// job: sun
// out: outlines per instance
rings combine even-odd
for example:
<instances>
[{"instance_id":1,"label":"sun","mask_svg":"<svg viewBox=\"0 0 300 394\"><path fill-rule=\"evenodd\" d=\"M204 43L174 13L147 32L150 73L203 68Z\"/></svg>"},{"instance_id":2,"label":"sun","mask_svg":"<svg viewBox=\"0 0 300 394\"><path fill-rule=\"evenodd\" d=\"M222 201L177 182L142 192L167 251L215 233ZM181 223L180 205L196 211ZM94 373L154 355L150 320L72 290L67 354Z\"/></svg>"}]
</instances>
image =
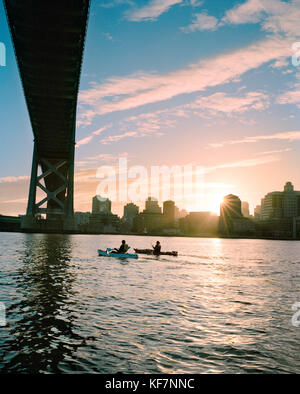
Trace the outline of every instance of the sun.
<instances>
[{"instance_id":1,"label":"sun","mask_svg":"<svg viewBox=\"0 0 300 394\"><path fill-rule=\"evenodd\" d=\"M208 210L216 214L220 214L220 206L224 199L225 194L223 192L217 191L219 192L215 192L210 195L210 198L208 202L209 206L209 208Z\"/></svg>"},{"instance_id":2,"label":"sun","mask_svg":"<svg viewBox=\"0 0 300 394\"><path fill-rule=\"evenodd\" d=\"M209 211L215 214L219 215L220 213L220 206L223 201L226 194L229 194L222 190L215 190L217 191L212 191L203 195L196 197L194 201L187 206L186 208L189 212L194 211Z\"/></svg>"}]
</instances>

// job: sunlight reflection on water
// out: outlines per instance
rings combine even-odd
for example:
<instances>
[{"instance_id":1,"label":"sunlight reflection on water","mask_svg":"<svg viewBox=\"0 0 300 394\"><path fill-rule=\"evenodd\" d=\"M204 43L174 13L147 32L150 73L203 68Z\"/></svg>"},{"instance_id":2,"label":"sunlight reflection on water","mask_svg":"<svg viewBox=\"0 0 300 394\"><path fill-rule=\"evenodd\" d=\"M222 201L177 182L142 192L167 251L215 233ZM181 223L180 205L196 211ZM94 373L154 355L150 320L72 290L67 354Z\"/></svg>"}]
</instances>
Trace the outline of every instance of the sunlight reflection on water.
<instances>
[{"instance_id":1,"label":"sunlight reflection on water","mask_svg":"<svg viewBox=\"0 0 300 394\"><path fill-rule=\"evenodd\" d=\"M141 255L137 261L98 257L96 252L98 248L114 247L120 244L121 236L69 236L2 233L0 251L0 302L4 302L7 310L7 326L0 328L0 372L76 372L125 373L278 372L297 373L300 369L300 358L298 350L300 328L291 326L292 306L299 298L299 269L300 243L283 241L178 238L160 238L164 250L179 250L179 257L162 256L158 259ZM148 247L156 238L130 236L125 239L133 247Z\"/></svg>"}]
</instances>

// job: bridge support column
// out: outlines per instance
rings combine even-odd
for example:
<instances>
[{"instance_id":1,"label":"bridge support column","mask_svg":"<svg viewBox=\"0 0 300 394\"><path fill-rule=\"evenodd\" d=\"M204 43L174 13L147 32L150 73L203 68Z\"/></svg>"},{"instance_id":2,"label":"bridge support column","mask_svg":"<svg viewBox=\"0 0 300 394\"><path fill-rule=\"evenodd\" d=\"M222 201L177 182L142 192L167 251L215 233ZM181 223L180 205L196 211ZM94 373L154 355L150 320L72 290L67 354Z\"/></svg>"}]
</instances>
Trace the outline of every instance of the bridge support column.
<instances>
[{"instance_id":1,"label":"bridge support column","mask_svg":"<svg viewBox=\"0 0 300 394\"><path fill-rule=\"evenodd\" d=\"M26 216L23 217L21 226L23 230L38 231L71 231L75 230L75 225L73 211L73 193L74 171L74 151L69 159L60 159L46 158L39 156L37 149L36 142L35 144L33 154L31 175L28 204ZM42 190L46 196L37 202L37 189ZM41 175L38 174L39 166L41 169ZM46 215L46 219L42 218L42 215Z\"/></svg>"}]
</instances>

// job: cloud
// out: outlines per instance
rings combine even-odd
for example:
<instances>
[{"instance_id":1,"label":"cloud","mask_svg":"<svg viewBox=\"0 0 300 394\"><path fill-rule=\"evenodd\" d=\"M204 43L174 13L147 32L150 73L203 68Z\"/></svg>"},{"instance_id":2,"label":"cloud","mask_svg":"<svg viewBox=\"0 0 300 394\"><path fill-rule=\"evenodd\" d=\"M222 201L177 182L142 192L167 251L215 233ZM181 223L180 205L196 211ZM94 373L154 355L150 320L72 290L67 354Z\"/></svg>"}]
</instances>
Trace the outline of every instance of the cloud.
<instances>
[{"instance_id":1,"label":"cloud","mask_svg":"<svg viewBox=\"0 0 300 394\"><path fill-rule=\"evenodd\" d=\"M234 140L224 141L220 143L213 143L208 146L215 148L219 148L222 147L226 145L231 145L247 143L255 143L260 141L271 140L277 140L296 141L300 140L300 131L290 131L288 132L282 132L266 135L262 135L247 137L238 140Z\"/></svg>"},{"instance_id":2,"label":"cloud","mask_svg":"<svg viewBox=\"0 0 300 394\"><path fill-rule=\"evenodd\" d=\"M249 0L244 3L239 4L230 10L227 11L222 21L224 24L235 24L256 23L261 22L262 29L266 31L277 34L282 34L286 36L292 36L296 37L299 36L300 4L300 0L283 1L277 0Z\"/></svg>"},{"instance_id":3,"label":"cloud","mask_svg":"<svg viewBox=\"0 0 300 394\"><path fill-rule=\"evenodd\" d=\"M94 135L98 135L102 133L103 131L107 130L107 129L112 127L112 123L109 123L109 124L102 127L91 133Z\"/></svg>"},{"instance_id":4,"label":"cloud","mask_svg":"<svg viewBox=\"0 0 300 394\"><path fill-rule=\"evenodd\" d=\"M197 31L212 30L216 30L218 26L218 20L216 17L208 15L207 12L202 12L204 13L199 13L194 15L194 19L192 23L188 26L187 27L183 27L182 30L186 33Z\"/></svg>"},{"instance_id":5,"label":"cloud","mask_svg":"<svg viewBox=\"0 0 300 394\"><path fill-rule=\"evenodd\" d=\"M210 172L221 169L234 168L240 168L251 167L266 164L280 160L279 157L275 156L267 156L269 157L259 158L255 158L247 159L235 162L220 164L215 166L209 167L206 168L205 172Z\"/></svg>"},{"instance_id":6,"label":"cloud","mask_svg":"<svg viewBox=\"0 0 300 394\"><path fill-rule=\"evenodd\" d=\"M219 113L225 113L230 116L235 113L242 113L248 111L252 109L257 110L263 110L269 107L269 100L267 95L261 92L249 92L243 96L230 96L224 93L220 92L209 96L199 98L192 103L186 106L192 108L199 108L203 111L208 112L212 115L216 115Z\"/></svg>"},{"instance_id":7,"label":"cloud","mask_svg":"<svg viewBox=\"0 0 300 394\"><path fill-rule=\"evenodd\" d=\"M4 177L0 178L0 183L13 183L21 181L26 181L30 179L30 177L28 176L7 176L9 177Z\"/></svg>"},{"instance_id":8,"label":"cloud","mask_svg":"<svg viewBox=\"0 0 300 394\"><path fill-rule=\"evenodd\" d=\"M164 74L153 74L137 73L133 75L122 77L109 78L102 84L95 84L89 89L80 92L79 97L81 107L86 107L90 117L93 110L94 116L109 113L116 111L123 111L154 103L171 99L179 95L193 93L199 91L204 91L210 87L215 87L230 82L234 81L245 73L281 57L285 57L290 55L290 43L282 39L271 38L250 45L244 48L203 60L182 69ZM84 112L81 116L85 116Z\"/></svg>"},{"instance_id":9,"label":"cloud","mask_svg":"<svg viewBox=\"0 0 300 394\"><path fill-rule=\"evenodd\" d=\"M104 144L109 144L113 142L116 142L124 138L129 137L134 137L138 134L137 133L133 131L134 132L127 132L122 134L111 136L109 136L101 140L101 143Z\"/></svg>"},{"instance_id":10,"label":"cloud","mask_svg":"<svg viewBox=\"0 0 300 394\"><path fill-rule=\"evenodd\" d=\"M80 147L80 146L88 144L93 138L93 136L89 136L80 140L76 143L76 147Z\"/></svg>"},{"instance_id":11,"label":"cloud","mask_svg":"<svg viewBox=\"0 0 300 394\"><path fill-rule=\"evenodd\" d=\"M128 20L136 22L139 21L153 21L157 19L160 15L168 11L173 5L182 3L184 0L150 0L150 2L145 6L128 11L126 15Z\"/></svg>"},{"instance_id":12,"label":"cloud","mask_svg":"<svg viewBox=\"0 0 300 394\"><path fill-rule=\"evenodd\" d=\"M277 98L277 102L280 104L296 104L299 109L300 107L300 90L298 89L296 90L294 90L286 92L282 94ZM299 87L300 89L300 86Z\"/></svg>"},{"instance_id":13,"label":"cloud","mask_svg":"<svg viewBox=\"0 0 300 394\"><path fill-rule=\"evenodd\" d=\"M104 163L112 163L119 159L120 158L128 158L129 156L128 152L123 152L116 155L108 153L101 153L97 155L85 157L83 161L76 161L76 166L78 167L93 166L93 169L99 162Z\"/></svg>"},{"instance_id":14,"label":"cloud","mask_svg":"<svg viewBox=\"0 0 300 394\"><path fill-rule=\"evenodd\" d=\"M129 5L133 6L134 4L135 3L131 0L104 0L100 3L100 7L107 8L112 8L116 6L123 5Z\"/></svg>"},{"instance_id":15,"label":"cloud","mask_svg":"<svg viewBox=\"0 0 300 394\"><path fill-rule=\"evenodd\" d=\"M109 32L105 32L107 33L102 33L105 38L110 41L114 41L114 40L112 36Z\"/></svg>"},{"instance_id":16,"label":"cloud","mask_svg":"<svg viewBox=\"0 0 300 394\"><path fill-rule=\"evenodd\" d=\"M269 151L259 152L255 154L257 155L267 155L279 153L283 153L292 151L292 149L290 148L284 148L286 149L282 149Z\"/></svg>"},{"instance_id":17,"label":"cloud","mask_svg":"<svg viewBox=\"0 0 300 394\"><path fill-rule=\"evenodd\" d=\"M107 129L112 127L112 123L109 124L104 126L91 133L91 135L80 140L76 143L76 146L77 148L83 145L85 145L89 143L93 140L94 136L98 135L97 136Z\"/></svg>"}]
</instances>

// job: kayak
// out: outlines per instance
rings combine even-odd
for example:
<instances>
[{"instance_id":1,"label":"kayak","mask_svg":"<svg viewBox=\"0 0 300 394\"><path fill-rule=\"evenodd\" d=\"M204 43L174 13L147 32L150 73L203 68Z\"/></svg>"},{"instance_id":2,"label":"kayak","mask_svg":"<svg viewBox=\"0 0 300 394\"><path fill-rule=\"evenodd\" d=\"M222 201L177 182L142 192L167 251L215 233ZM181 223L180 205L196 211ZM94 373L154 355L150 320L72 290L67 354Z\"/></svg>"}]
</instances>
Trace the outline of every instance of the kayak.
<instances>
[{"instance_id":1,"label":"kayak","mask_svg":"<svg viewBox=\"0 0 300 394\"><path fill-rule=\"evenodd\" d=\"M98 250L99 257L100 256L110 257L123 258L127 258L138 259L138 255L137 254L121 253L117 253L111 252L107 250L106 251L100 250Z\"/></svg>"},{"instance_id":2,"label":"kayak","mask_svg":"<svg viewBox=\"0 0 300 394\"><path fill-rule=\"evenodd\" d=\"M155 255L153 249L139 249L135 248L134 251L139 254ZM163 255L178 256L178 252L176 251L169 251L165 252L160 252L159 256L160 255Z\"/></svg>"}]
</instances>

